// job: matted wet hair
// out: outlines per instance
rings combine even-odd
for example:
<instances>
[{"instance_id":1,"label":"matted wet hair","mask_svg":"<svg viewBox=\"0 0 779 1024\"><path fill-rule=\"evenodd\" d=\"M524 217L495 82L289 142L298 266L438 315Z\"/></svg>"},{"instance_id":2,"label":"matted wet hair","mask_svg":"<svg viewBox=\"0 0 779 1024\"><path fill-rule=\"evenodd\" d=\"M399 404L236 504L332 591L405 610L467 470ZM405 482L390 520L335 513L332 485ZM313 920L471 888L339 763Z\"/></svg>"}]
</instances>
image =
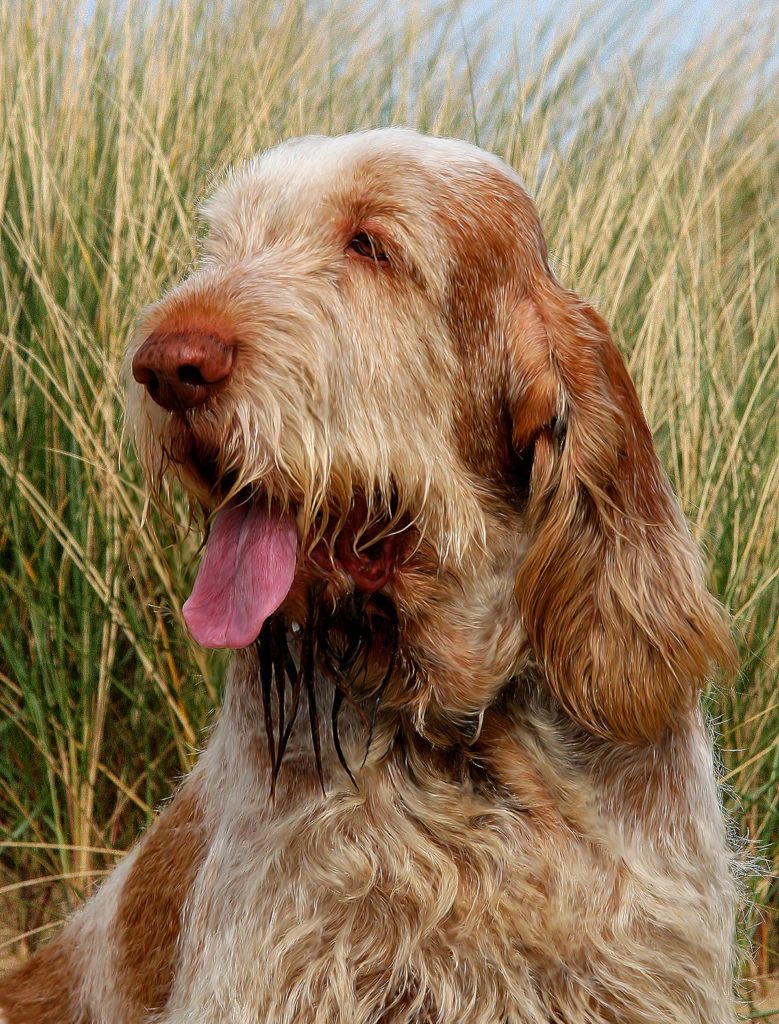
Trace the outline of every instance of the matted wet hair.
<instances>
[{"instance_id":1,"label":"matted wet hair","mask_svg":"<svg viewBox=\"0 0 779 1024\"><path fill-rule=\"evenodd\" d=\"M399 622L394 602L383 594L354 591L335 600L325 595L325 583L313 585L308 598L306 621L302 624L292 623L281 613L271 616L265 623L256 642L265 727L271 765L270 789L272 795L305 693L311 739L320 783L325 788L320 739L320 711L317 701L317 679L321 678L331 685L330 727L334 749L342 766L356 786L356 781L343 749L339 733L339 719L345 703L350 706L365 729L365 757L368 751L381 702L396 665L399 642Z\"/></svg>"}]
</instances>

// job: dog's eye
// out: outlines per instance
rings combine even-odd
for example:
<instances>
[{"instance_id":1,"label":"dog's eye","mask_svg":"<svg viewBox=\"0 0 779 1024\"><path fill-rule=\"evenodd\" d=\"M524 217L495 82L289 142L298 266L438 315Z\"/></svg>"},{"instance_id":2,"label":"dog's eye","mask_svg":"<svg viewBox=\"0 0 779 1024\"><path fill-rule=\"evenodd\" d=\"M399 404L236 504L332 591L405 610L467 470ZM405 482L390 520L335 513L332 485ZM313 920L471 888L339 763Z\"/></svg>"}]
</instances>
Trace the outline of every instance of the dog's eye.
<instances>
[{"instance_id":1,"label":"dog's eye","mask_svg":"<svg viewBox=\"0 0 779 1024\"><path fill-rule=\"evenodd\" d=\"M374 238L366 232L360 232L354 236L349 244L350 249L363 257L371 259L376 262L388 262L388 255Z\"/></svg>"}]
</instances>

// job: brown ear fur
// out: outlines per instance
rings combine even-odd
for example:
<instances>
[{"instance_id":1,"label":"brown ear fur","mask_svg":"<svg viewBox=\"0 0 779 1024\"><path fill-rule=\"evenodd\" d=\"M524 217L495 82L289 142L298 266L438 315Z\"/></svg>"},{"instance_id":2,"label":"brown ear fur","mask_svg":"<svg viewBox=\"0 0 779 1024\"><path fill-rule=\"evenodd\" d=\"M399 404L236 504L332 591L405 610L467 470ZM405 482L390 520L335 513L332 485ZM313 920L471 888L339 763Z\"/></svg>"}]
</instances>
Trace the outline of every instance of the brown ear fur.
<instances>
[{"instance_id":1,"label":"brown ear fur","mask_svg":"<svg viewBox=\"0 0 779 1024\"><path fill-rule=\"evenodd\" d=\"M594 734L630 742L650 742L694 704L711 662L730 665L736 656L724 611L704 587L701 562L657 455L632 382L604 321L590 307L549 278L525 304L516 347L517 372L512 397L515 445L534 443L529 514L531 543L516 580L516 596L533 650L556 697L568 713ZM540 336L546 340L545 368L540 369ZM532 427L528 410L543 412ZM553 401L556 429L550 425Z\"/></svg>"}]
</instances>

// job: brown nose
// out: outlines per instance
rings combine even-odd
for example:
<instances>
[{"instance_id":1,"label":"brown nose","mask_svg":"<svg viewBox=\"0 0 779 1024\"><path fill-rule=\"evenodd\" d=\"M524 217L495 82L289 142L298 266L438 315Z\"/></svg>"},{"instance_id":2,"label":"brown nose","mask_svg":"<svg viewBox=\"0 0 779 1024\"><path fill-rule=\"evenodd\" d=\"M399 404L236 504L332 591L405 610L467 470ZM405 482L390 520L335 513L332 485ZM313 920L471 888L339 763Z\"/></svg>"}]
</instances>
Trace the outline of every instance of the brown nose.
<instances>
[{"instance_id":1,"label":"brown nose","mask_svg":"<svg viewBox=\"0 0 779 1024\"><path fill-rule=\"evenodd\" d=\"M168 332L153 332L136 352L132 362L132 372L136 381L145 386L151 398L166 410L187 410L201 405L224 386L231 374L236 347L218 335L196 331Z\"/></svg>"}]
</instances>

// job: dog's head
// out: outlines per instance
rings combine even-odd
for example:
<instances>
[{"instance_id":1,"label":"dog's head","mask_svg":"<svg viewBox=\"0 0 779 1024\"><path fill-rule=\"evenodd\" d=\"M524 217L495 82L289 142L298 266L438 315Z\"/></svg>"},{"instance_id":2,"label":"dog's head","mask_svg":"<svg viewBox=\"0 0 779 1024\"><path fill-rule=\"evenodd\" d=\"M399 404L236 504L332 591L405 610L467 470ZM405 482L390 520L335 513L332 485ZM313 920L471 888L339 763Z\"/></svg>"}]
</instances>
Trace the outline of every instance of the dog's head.
<instances>
[{"instance_id":1,"label":"dog's head","mask_svg":"<svg viewBox=\"0 0 779 1024\"><path fill-rule=\"evenodd\" d=\"M553 278L537 213L513 172L498 160L466 144L390 129L333 139L309 138L283 144L232 173L202 209L208 231L198 269L142 315L127 358L130 417L143 461L153 482L170 467L212 515L209 542L185 613L195 638L210 646L248 647L274 615L304 625L319 605L393 609L398 647L386 700L414 711L420 727L433 720L458 724L483 711L527 662L535 662L559 703L580 725L597 734L632 741L650 741L692 706L711 661L728 661L732 642L719 607L704 589L699 558L661 468L628 373L601 317ZM348 615L339 644L350 647Z\"/></svg>"}]
</instances>

